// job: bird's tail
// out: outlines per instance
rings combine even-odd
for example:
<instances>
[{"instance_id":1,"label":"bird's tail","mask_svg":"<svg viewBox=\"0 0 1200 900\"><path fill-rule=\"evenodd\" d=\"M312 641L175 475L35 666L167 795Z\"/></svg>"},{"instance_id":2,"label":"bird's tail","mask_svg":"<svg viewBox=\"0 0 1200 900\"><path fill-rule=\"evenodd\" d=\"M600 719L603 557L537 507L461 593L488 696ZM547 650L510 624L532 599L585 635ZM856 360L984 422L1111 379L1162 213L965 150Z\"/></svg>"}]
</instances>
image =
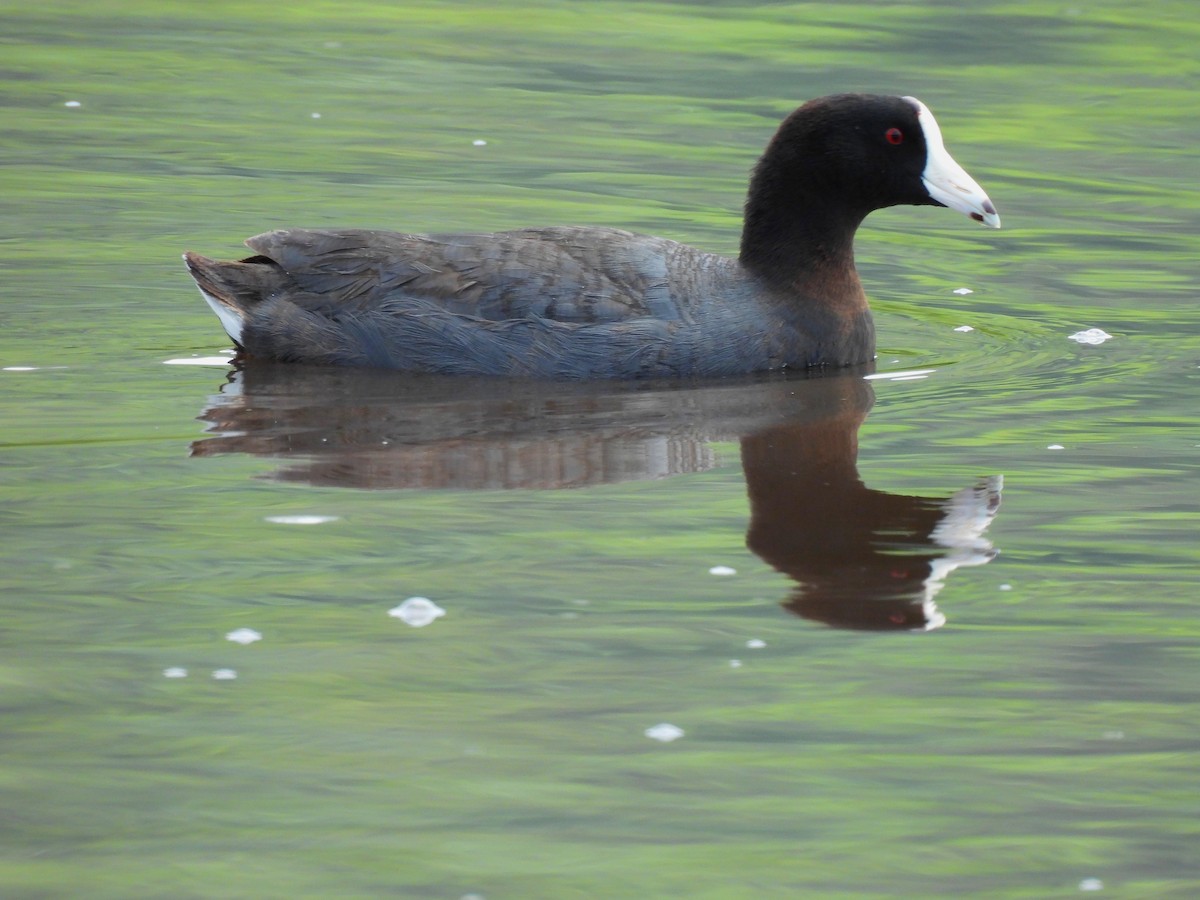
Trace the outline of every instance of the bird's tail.
<instances>
[{"instance_id":1,"label":"bird's tail","mask_svg":"<svg viewBox=\"0 0 1200 900\"><path fill-rule=\"evenodd\" d=\"M224 262L211 259L189 251L182 254L189 272L197 284L202 295L217 316L227 334L238 346L242 346L241 338L249 307L263 295L255 289L253 271L246 262Z\"/></svg>"}]
</instances>

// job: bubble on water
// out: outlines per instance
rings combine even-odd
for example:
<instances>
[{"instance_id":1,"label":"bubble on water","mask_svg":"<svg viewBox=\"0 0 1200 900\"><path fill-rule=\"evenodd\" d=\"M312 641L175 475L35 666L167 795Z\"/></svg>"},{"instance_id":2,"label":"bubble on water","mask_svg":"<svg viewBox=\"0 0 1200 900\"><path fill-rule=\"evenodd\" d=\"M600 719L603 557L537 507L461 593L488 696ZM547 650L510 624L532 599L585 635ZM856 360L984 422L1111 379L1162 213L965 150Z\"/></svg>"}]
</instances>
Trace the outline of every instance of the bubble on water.
<instances>
[{"instance_id":1,"label":"bubble on water","mask_svg":"<svg viewBox=\"0 0 1200 900\"><path fill-rule=\"evenodd\" d=\"M1051 450L1063 450L1065 449L1064 445L1058 444L1052 444L1048 445L1046 449Z\"/></svg>"},{"instance_id":2,"label":"bubble on water","mask_svg":"<svg viewBox=\"0 0 1200 900\"><path fill-rule=\"evenodd\" d=\"M165 359L162 364L169 365L217 366L223 367L228 366L232 360L226 356L194 356L192 357Z\"/></svg>"},{"instance_id":3,"label":"bubble on water","mask_svg":"<svg viewBox=\"0 0 1200 900\"><path fill-rule=\"evenodd\" d=\"M650 728L647 728L644 733L646 737L662 742L672 742L684 736L684 730L670 723L661 723Z\"/></svg>"},{"instance_id":4,"label":"bubble on water","mask_svg":"<svg viewBox=\"0 0 1200 900\"><path fill-rule=\"evenodd\" d=\"M80 108L82 105L80 101L74 100L68 100L63 105L68 108Z\"/></svg>"},{"instance_id":5,"label":"bubble on water","mask_svg":"<svg viewBox=\"0 0 1200 900\"><path fill-rule=\"evenodd\" d=\"M708 571L710 575L719 576L732 576L737 574L736 569L728 566L720 565L711 567Z\"/></svg>"},{"instance_id":6,"label":"bubble on water","mask_svg":"<svg viewBox=\"0 0 1200 900\"><path fill-rule=\"evenodd\" d=\"M879 373L864 376L864 380L891 380L895 381L912 380L925 377L935 372L937 369L920 369L918 370L909 370Z\"/></svg>"},{"instance_id":7,"label":"bubble on water","mask_svg":"<svg viewBox=\"0 0 1200 900\"><path fill-rule=\"evenodd\" d=\"M1010 591L1014 588L1010 583L1003 583L998 586L999 591Z\"/></svg>"},{"instance_id":8,"label":"bubble on water","mask_svg":"<svg viewBox=\"0 0 1200 900\"><path fill-rule=\"evenodd\" d=\"M245 645L253 643L262 639L262 634L254 629L246 628L240 628L233 631L226 633L225 638L230 641Z\"/></svg>"},{"instance_id":9,"label":"bubble on water","mask_svg":"<svg viewBox=\"0 0 1200 900\"><path fill-rule=\"evenodd\" d=\"M446 614L446 611L428 598L416 596L407 599L402 603L388 611L388 615L399 619L413 627L424 627Z\"/></svg>"},{"instance_id":10,"label":"bubble on water","mask_svg":"<svg viewBox=\"0 0 1200 900\"><path fill-rule=\"evenodd\" d=\"M277 515L265 517L265 521L278 524L295 525L314 525L328 523L339 520L339 516L313 515Z\"/></svg>"},{"instance_id":11,"label":"bubble on water","mask_svg":"<svg viewBox=\"0 0 1200 900\"><path fill-rule=\"evenodd\" d=\"M487 140L477 139L473 141L473 146L482 147L487 145Z\"/></svg>"},{"instance_id":12,"label":"bubble on water","mask_svg":"<svg viewBox=\"0 0 1200 900\"><path fill-rule=\"evenodd\" d=\"M236 670L228 668L221 668L213 671L211 677L215 680L233 680L238 677Z\"/></svg>"},{"instance_id":13,"label":"bubble on water","mask_svg":"<svg viewBox=\"0 0 1200 900\"><path fill-rule=\"evenodd\" d=\"M1110 340L1113 336L1098 328L1090 328L1083 331L1077 332L1069 336L1069 339L1077 342L1081 344L1092 345L1098 345Z\"/></svg>"},{"instance_id":14,"label":"bubble on water","mask_svg":"<svg viewBox=\"0 0 1200 900\"><path fill-rule=\"evenodd\" d=\"M761 649L766 647L766 643L763 639L753 639L747 640L746 647L752 649Z\"/></svg>"},{"instance_id":15,"label":"bubble on water","mask_svg":"<svg viewBox=\"0 0 1200 900\"><path fill-rule=\"evenodd\" d=\"M1103 882L1097 878L1086 878L1080 881L1079 886L1079 891L1098 891L1103 890Z\"/></svg>"},{"instance_id":16,"label":"bubble on water","mask_svg":"<svg viewBox=\"0 0 1200 900\"><path fill-rule=\"evenodd\" d=\"M320 112L312 112L311 114L311 118L314 119L319 119L322 117Z\"/></svg>"},{"instance_id":17,"label":"bubble on water","mask_svg":"<svg viewBox=\"0 0 1200 900\"><path fill-rule=\"evenodd\" d=\"M967 325L960 325L952 329L956 332L965 333L973 332L975 330L973 326Z\"/></svg>"},{"instance_id":18,"label":"bubble on water","mask_svg":"<svg viewBox=\"0 0 1200 900\"><path fill-rule=\"evenodd\" d=\"M971 288L961 287L954 290L953 293L957 295L969 295L975 292Z\"/></svg>"},{"instance_id":19,"label":"bubble on water","mask_svg":"<svg viewBox=\"0 0 1200 900\"><path fill-rule=\"evenodd\" d=\"M162 675L167 678L185 678L188 674L188 669L181 667L169 667L163 670Z\"/></svg>"},{"instance_id":20,"label":"bubble on water","mask_svg":"<svg viewBox=\"0 0 1200 900\"><path fill-rule=\"evenodd\" d=\"M743 666L742 660L737 659L730 659L729 662L729 668L739 668Z\"/></svg>"}]
</instances>

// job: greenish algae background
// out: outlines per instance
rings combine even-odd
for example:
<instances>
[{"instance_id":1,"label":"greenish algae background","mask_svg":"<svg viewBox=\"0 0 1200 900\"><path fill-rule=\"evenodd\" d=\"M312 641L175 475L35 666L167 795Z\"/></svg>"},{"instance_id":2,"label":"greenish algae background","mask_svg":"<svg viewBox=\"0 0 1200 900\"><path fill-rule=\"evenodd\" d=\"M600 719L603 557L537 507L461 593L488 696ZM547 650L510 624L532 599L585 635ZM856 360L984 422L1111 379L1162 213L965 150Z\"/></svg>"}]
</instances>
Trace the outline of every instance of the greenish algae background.
<instances>
[{"instance_id":1,"label":"greenish algae background","mask_svg":"<svg viewBox=\"0 0 1200 900\"><path fill-rule=\"evenodd\" d=\"M1200 890L1197 838L1197 373L1200 366L1197 21L1190 3L490 4L54 2L0 6L0 366L38 369L0 372L3 608L0 881L5 896L418 897L1073 896L1099 879L1107 896L1194 897ZM990 472L1006 475L1005 503L989 534L1003 554L988 566L956 572L938 599L950 622L932 635L864 635L822 629L778 609L791 585L745 549L746 496L735 444L717 444L719 466L701 474L560 492L369 492L273 483L274 460L186 455L223 372L161 363L226 345L178 264L182 249L232 255L243 236L283 225L482 230L555 222L615 224L733 253L747 171L780 118L801 100L840 89L916 94L937 112L952 151L997 201L1006 229L987 233L947 210L901 208L874 214L859 237L859 266L877 311L881 368L939 367L927 382L884 384L859 442L862 478L878 489L942 496ZM410 593L434 597L448 615L415 631L384 614ZM341 518L309 529L264 523L265 516L316 513ZM661 746L641 734L660 720L685 728L684 739ZM1065 336L1091 326L1116 335L1102 347L1079 347ZM263 631L263 642L239 648L222 635L242 625ZM709 577L714 563L737 567L735 578ZM166 666L188 666L189 679L163 679ZM224 665L240 673L231 683L208 677Z\"/></svg>"}]
</instances>

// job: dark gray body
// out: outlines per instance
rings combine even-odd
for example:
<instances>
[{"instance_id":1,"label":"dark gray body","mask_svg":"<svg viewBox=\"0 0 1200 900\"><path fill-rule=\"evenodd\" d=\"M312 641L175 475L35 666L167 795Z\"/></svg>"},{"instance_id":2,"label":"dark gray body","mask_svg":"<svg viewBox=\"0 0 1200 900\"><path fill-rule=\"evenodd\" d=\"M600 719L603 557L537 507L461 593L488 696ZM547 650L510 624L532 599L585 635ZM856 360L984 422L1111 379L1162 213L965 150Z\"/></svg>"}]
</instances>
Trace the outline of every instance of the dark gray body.
<instances>
[{"instance_id":1,"label":"dark gray body","mask_svg":"<svg viewBox=\"0 0 1200 900\"><path fill-rule=\"evenodd\" d=\"M560 378L722 376L774 369L866 362L874 347L872 322L865 306L849 319L831 314L828 303L797 303L794 293L783 295L743 268L738 260L704 252L678 242L605 228L556 227L470 235L420 235L356 230L326 231L295 229L265 233L245 242L259 255L239 263L219 263L189 254L189 265L203 291L239 311L244 321L238 343L248 355L296 362L377 367L448 374L490 374Z\"/></svg>"}]
</instances>

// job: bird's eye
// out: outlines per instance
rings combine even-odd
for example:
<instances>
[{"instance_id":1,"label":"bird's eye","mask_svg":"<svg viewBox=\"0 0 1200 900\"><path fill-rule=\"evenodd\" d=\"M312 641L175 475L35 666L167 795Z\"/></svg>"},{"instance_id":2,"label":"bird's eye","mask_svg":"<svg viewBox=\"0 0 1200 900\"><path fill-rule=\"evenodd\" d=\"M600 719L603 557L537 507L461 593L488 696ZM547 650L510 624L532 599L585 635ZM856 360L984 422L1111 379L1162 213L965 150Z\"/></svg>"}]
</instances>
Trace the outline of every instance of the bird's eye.
<instances>
[{"instance_id":1,"label":"bird's eye","mask_svg":"<svg viewBox=\"0 0 1200 900\"><path fill-rule=\"evenodd\" d=\"M893 145L898 145L902 143L904 139L904 134L899 128L893 127L885 131L885 137L888 142Z\"/></svg>"}]
</instances>

